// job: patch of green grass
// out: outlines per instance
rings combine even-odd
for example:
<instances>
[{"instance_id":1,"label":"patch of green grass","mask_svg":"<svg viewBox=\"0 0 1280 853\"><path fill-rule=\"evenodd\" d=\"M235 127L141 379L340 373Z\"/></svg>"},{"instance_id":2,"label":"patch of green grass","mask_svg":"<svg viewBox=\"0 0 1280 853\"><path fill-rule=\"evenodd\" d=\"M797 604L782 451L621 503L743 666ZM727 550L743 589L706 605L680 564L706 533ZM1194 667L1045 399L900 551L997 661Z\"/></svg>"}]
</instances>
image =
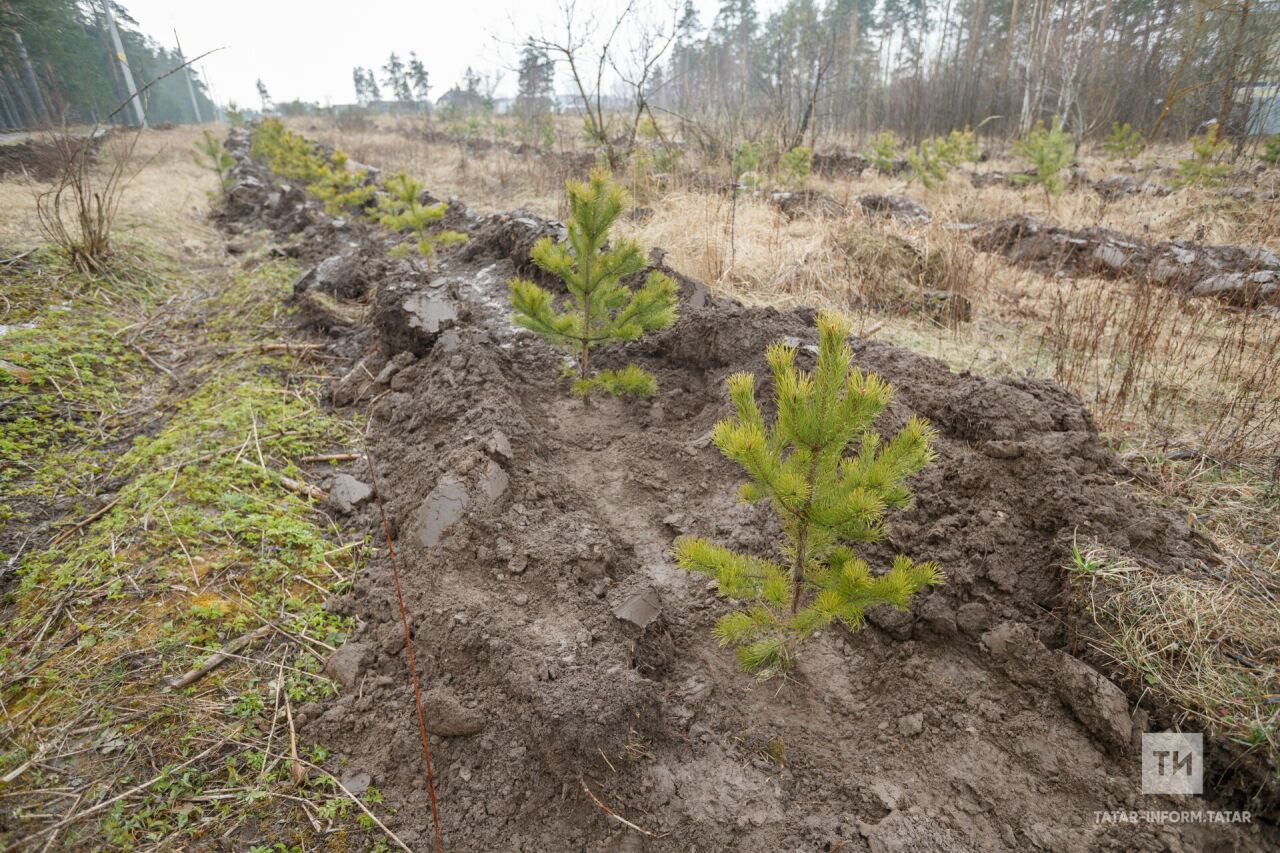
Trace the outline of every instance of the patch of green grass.
<instances>
[{"instance_id":1,"label":"patch of green grass","mask_svg":"<svg viewBox=\"0 0 1280 853\"><path fill-rule=\"evenodd\" d=\"M209 270L212 281L176 276L158 288L153 280L125 298L122 281L86 282L61 311L49 305L32 317L36 327L0 337L0 357L30 373L0 380L0 396L13 395L19 415L0 424L0 481L39 501L75 494L61 537L23 556L4 603L6 634L0 643L1 773L18 772L7 790L16 815L0 831L0 846L38 849L53 835L57 848L127 850L146 846L205 845L249 819L278 847L346 849L374 845L379 834L327 776L314 772L295 787L288 714L335 693L336 686L322 674L324 657L350 635L353 624L323 609L327 597L346 590L360 566L361 542L347 542L283 478L306 481L298 459L327 449L355 446L358 423L334 419L317 405L314 382L296 376L324 372L259 347L282 334L283 305L296 268L270 260L247 270ZM177 691L168 684L238 637L268 625L272 630L217 670ZM115 502L83 530L71 528L109 474ZM138 327L155 329L136 339L139 347L161 349L174 368L169 377L127 341ZM77 792L73 812L86 817L59 826L67 789ZM298 753L318 763L324 756L299 741ZM22 510L14 508L0 523L22 523ZM341 830L319 837L313 828L335 826Z\"/></svg>"}]
</instances>

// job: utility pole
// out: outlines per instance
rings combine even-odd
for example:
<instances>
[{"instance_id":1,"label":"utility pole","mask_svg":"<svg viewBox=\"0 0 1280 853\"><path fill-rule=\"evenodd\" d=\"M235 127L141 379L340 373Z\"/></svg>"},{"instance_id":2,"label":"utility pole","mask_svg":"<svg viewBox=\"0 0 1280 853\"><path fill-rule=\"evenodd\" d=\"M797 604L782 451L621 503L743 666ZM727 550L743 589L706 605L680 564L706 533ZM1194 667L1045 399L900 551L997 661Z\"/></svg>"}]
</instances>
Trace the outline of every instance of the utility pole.
<instances>
[{"instance_id":1,"label":"utility pole","mask_svg":"<svg viewBox=\"0 0 1280 853\"><path fill-rule=\"evenodd\" d=\"M202 65L200 72L210 99L213 105L214 114L213 121L225 120L225 116L223 115L218 103L214 90L209 80L207 73L207 69Z\"/></svg>"},{"instance_id":2,"label":"utility pole","mask_svg":"<svg viewBox=\"0 0 1280 853\"><path fill-rule=\"evenodd\" d=\"M25 81L29 90L37 116L37 121L43 121L47 124L52 122L41 93L38 82L35 76L30 58L20 34L16 28L12 31L25 74Z\"/></svg>"},{"instance_id":3,"label":"utility pole","mask_svg":"<svg viewBox=\"0 0 1280 853\"><path fill-rule=\"evenodd\" d=\"M128 64L110 6L112 0L102 0L109 31L116 53L116 57L120 65L138 124L145 129L147 125L146 119L141 100L138 95L132 74Z\"/></svg>"},{"instance_id":4,"label":"utility pole","mask_svg":"<svg viewBox=\"0 0 1280 853\"><path fill-rule=\"evenodd\" d=\"M202 123L202 119L196 95L192 78L192 68L188 65L184 70L192 106L194 118L197 124ZM177 44L178 58L180 63L185 65L185 58L183 54L179 38L175 27L174 32L176 46Z\"/></svg>"}]
</instances>

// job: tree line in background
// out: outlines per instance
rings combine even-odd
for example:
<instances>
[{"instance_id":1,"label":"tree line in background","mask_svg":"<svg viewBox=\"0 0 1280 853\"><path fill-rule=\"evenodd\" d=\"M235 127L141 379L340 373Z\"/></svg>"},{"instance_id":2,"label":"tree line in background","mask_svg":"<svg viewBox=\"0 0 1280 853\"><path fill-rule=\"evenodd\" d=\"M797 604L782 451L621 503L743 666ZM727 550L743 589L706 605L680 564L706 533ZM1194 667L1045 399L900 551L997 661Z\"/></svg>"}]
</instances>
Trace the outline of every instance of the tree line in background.
<instances>
[{"instance_id":1,"label":"tree line in background","mask_svg":"<svg viewBox=\"0 0 1280 853\"><path fill-rule=\"evenodd\" d=\"M0 0L0 126L9 128L102 122L131 95L118 62L101 0ZM201 81L193 74L189 84L184 72L157 81L142 97L147 121L180 123L194 121L193 93L203 121L213 120L216 110ZM132 76L139 87L183 64L185 60L176 49L170 50L137 30L137 24L123 7L112 2L111 10ZM111 121L131 124L137 120L133 110L124 110Z\"/></svg>"},{"instance_id":2,"label":"tree line in background","mask_svg":"<svg viewBox=\"0 0 1280 853\"><path fill-rule=\"evenodd\" d=\"M1164 134L1183 139L1202 122L1216 118L1226 137L1255 132L1259 105L1241 95L1280 77L1280 3L1255 0L829 0L790 0L773 14L760 16L753 0L725 0L708 28L701 27L694 5L687 0L675 26L675 40L648 97L654 106L669 110L692 128L723 128L727 140L767 132L791 146L826 132L893 130L914 141L964 126L993 125L987 129L1008 136L1024 136L1037 121L1057 116L1076 137L1100 136L1116 122L1129 123L1149 139Z\"/></svg>"},{"instance_id":3,"label":"tree line in background","mask_svg":"<svg viewBox=\"0 0 1280 853\"><path fill-rule=\"evenodd\" d=\"M623 0L610 12L598 4L564 0L538 33L518 33L517 97L507 108L537 128L554 106L583 114L585 136L615 167L633 147L641 129L670 127L674 124L685 141L716 155L729 155L747 139L778 153L819 144L834 135L867 137L889 131L913 147L965 127L1003 138L1026 139L1040 122L1061 128L1075 140L1097 139L1122 126L1142 147L1148 139L1184 139L1211 124L1216 143L1259 135L1280 118L1280 0L825 0L789 0L771 13L760 13L754 0L724 0L707 26L691 0L658 11L643 0ZM469 68L466 85L449 91L436 105L455 109L492 109L496 77L487 88ZM363 104L378 101L374 72L356 68L356 88ZM383 84L402 93L395 61L387 63Z\"/></svg>"}]
</instances>

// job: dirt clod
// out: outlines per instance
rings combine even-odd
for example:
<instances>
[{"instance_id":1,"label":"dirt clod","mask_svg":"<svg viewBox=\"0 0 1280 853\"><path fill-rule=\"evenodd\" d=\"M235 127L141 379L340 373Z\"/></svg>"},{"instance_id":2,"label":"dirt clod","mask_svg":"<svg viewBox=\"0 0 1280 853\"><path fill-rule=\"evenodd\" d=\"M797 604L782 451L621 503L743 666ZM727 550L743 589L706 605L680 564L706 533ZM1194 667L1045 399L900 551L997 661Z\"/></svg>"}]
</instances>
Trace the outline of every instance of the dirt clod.
<instances>
[{"instance_id":1,"label":"dirt clod","mask_svg":"<svg viewBox=\"0 0 1280 853\"><path fill-rule=\"evenodd\" d=\"M372 490L370 486L345 473L340 473L334 477L328 493L328 504L337 511L344 514L349 514L372 497Z\"/></svg>"},{"instance_id":2,"label":"dirt clod","mask_svg":"<svg viewBox=\"0 0 1280 853\"><path fill-rule=\"evenodd\" d=\"M979 229L974 243L985 250L1000 252L1012 262L1052 272L1061 270L1074 275L1097 275L1145 280L1195 296L1211 296L1242 307L1280 303L1280 257L1264 249L1227 244L1207 245L1185 240L1151 244L1106 227L1074 230L1051 226L1021 215Z\"/></svg>"}]
</instances>

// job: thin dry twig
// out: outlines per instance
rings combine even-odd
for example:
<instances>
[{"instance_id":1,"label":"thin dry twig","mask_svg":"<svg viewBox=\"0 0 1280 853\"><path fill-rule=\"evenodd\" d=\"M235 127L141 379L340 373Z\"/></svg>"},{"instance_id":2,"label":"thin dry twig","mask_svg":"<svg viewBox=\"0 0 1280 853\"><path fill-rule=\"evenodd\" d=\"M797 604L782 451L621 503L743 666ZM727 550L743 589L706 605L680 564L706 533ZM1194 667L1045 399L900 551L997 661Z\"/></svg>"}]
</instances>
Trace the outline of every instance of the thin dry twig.
<instances>
[{"instance_id":1,"label":"thin dry twig","mask_svg":"<svg viewBox=\"0 0 1280 853\"><path fill-rule=\"evenodd\" d=\"M264 471L276 477L282 486L296 492L318 500L324 500L328 498L328 493L316 486L299 481L265 467L265 465L256 465L250 461L241 459L241 464Z\"/></svg>"},{"instance_id":2,"label":"thin dry twig","mask_svg":"<svg viewBox=\"0 0 1280 853\"><path fill-rule=\"evenodd\" d=\"M284 694L286 715L289 729L290 739L291 773L291 777L295 787L299 786L306 779L306 773L300 762L297 747L296 731L291 710L291 704L287 690Z\"/></svg>"},{"instance_id":3,"label":"thin dry twig","mask_svg":"<svg viewBox=\"0 0 1280 853\"><path fill-rule=\"evenodd\" d=\"M649 837L657 839L667 837L670 833L657 834L643 828L621 817L602 802L593 794L586 784L584 780L580 779L580 783L583 789L595 804L597 805L611 817L626 826Z\"/></svg>"},{"instance_id":4,"label":"thin dry twig","mask_svg":"<svg viewBox=\"0 0 1280 853\"><path fill-rule=\"evenodd\" d=\"M370 453L366 447L364 452L370 475L371 485L381 514L386 537L404 632L408 663L417 711L426 768L429 794L432 810L432 816L436 852L440 853L441 848L437 807L429 751L428 740L411 639L389 526L378 487Z\"/></svg>"}]
</instances>

